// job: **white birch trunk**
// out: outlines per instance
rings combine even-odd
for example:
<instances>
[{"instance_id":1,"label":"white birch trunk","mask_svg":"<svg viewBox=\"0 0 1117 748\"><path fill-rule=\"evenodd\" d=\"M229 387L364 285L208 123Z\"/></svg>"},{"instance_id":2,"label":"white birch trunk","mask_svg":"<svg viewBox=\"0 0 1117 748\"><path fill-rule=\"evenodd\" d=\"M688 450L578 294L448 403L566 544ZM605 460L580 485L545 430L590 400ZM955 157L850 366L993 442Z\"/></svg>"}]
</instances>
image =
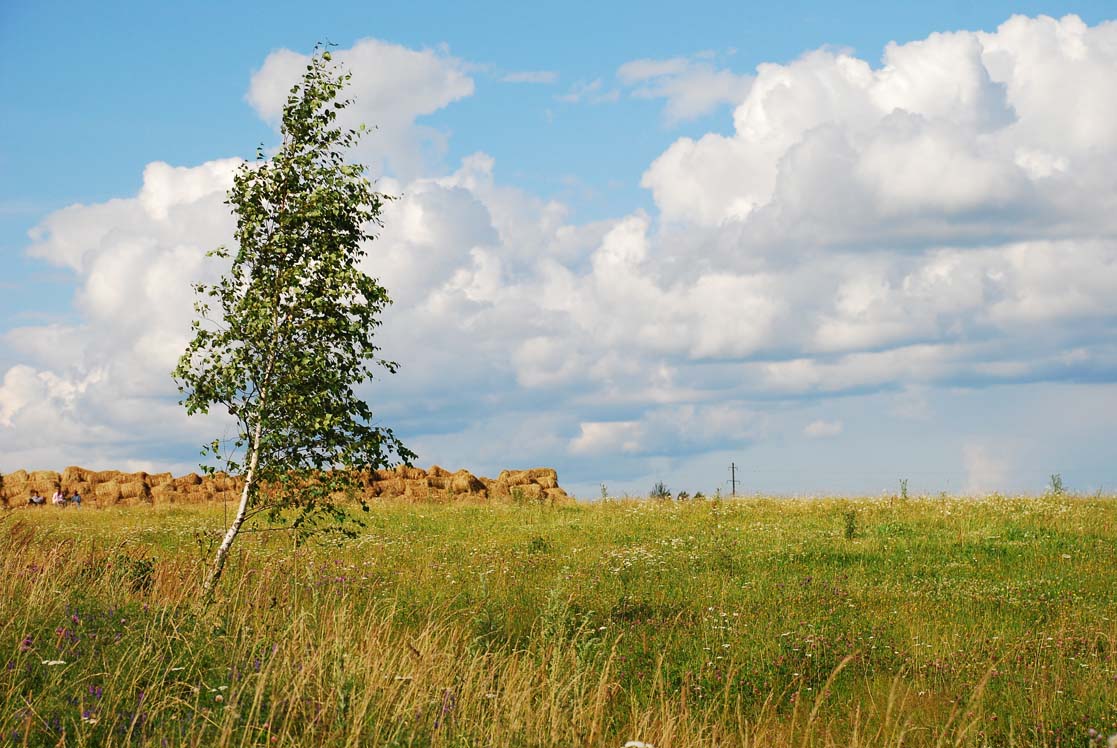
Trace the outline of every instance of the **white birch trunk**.
<instances>
[{"instance_id":1,"label":"white birch trunk","mask_svg":"<svg viewBox=\"0 0 1117 748\"><path fill-rule=\"evenodd\" d=\"M217 551L213 567L203 586L203 599L208 601L212 599L217 582L221 576L228 552L241 527L247 515L250 491L254 482L258 461L262 419L258 418L251 441L249 463L242 495L236 516L227 531Z\"/></svg>"}]
</instances>

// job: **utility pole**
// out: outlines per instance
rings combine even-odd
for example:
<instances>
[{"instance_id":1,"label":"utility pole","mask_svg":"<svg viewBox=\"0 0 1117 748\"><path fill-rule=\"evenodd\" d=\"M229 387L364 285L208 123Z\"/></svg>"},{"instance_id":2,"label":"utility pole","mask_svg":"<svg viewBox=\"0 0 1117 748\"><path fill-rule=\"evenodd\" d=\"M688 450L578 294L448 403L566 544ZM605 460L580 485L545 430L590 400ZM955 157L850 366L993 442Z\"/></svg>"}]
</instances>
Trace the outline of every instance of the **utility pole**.
<instances>
[{"instance_id":1,"label":"utility pole","mask_svg":"<svg viewBox=\"0 0 1117 748\"><path fill-rule=\"evenodd\" d=\"M736 474L736 468L735 463L731 462L731 495L734 496L736 495L736 487L737 483Z\"/></svg>"}]
</instances>

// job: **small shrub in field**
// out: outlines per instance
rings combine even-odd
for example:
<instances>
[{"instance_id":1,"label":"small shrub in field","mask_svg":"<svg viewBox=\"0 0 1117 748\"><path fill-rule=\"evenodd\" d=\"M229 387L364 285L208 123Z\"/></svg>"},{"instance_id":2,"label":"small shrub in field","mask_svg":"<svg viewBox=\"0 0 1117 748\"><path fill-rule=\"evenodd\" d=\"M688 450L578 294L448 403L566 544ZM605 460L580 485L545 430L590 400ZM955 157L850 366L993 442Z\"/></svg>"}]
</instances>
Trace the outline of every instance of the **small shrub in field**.
<instances>
[{"instance_id":1,"label":"small shrub in field","mask_svg":"<svg viewBox=\"0 0 1117 748\"><path fill-rule=\"evenodd\" d=\"M844 529L843 533L846 540L851 540L855 538L858 530L857 525L857 512L852 509L843 512L844 525Z\"/></svg>"},{"instance_id":2,"label":"small shrub in field","mask_svg":"<svg viewBox=\"0 0 1117 748\"><path fill-rule=\"evenodd\" d=\"M668 500L672 498L672 494L666 485L661 481L657 481L654 485L650 493L650 498L664 500Z\"/></svg>"}]
</instances>

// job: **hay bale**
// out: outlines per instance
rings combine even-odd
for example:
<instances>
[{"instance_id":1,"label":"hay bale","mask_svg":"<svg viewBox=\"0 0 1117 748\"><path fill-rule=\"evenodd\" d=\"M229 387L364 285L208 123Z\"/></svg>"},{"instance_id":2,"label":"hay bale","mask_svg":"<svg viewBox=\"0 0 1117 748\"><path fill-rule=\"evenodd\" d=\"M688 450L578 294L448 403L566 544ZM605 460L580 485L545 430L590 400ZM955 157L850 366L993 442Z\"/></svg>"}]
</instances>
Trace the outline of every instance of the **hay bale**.
<instances>
[{"instance_id":1,"label":"hay bale","mask_svg":"<svg viewBox=\"0 0 1117 748\"><path fill-rule=\"evenodd\" d=\"M403 481L405 485L403 496L416 499L428 499L431 495L431 489L425 478L421 479L412 479Z\"/></svg>"},{"instance_id":2,"label":"hay bale","mask_svg":"<svg viewBox=\"0 0 1117 748\"><path fill-rule=\"evenodd\" d=\"M554 504L572 503L572 500L564 490L556 487L557 488L549 488L545 489L545 495L547 500Z\"/></svg>"},{"instance_id":3,"label":"hay bale","mask_svg":"<svg viewBox=\"0 0 1117 748\"><path fill-rule=\"evenodd\" d=\"M141 480L130 480L132 481L122 482L119 485L120 498L123 500L142 501L147 501L151 499L150 489L145 481Z\"/></svg>"},{"instance_id":4,"label":"hay bale","mask_svg":"<svg viewBox=\"0 0 1117 748\"><path fill-rule=\"evenodd\" d=\"M452 478L448 477L432 476L427 478L427 483L431 488L443 491L449 489Z\"/></svg>"},{"instance_id":5,"label":"hay bale","mask_svg":"<svg viewBox=\"0 0 1117 748\"><path fill-rule=\"evenodd\" d=\"M30 477L29 473L25 470L17 470L7 475L5 479L5 483L26 483Z\"/></svg>"},{"instance_id":6,"label":"hay bale","mask_svg":"<svg viewBox=\"0 0 1117 748\"><path fill-rule=\"evenodd\" d=\"M202 483L202 478L195 473L190 473L190 474L173 479L171 484L181 491L188 488L197 486Z\"/></svg>"},{"instance_id":7,"label":"hay bale","mask_svg":"<svg viewBox=\"0 0 1117 748\"><path fill-rule=\"evenodd\" d=\"M169 471L164 473L158 473L149 475L148 482L153 489L158 486L162 486L169 483L173 480L173 476Z\"/></svg>"},{"instance_id":8,"label":"hay bale","mask_svg":"<svg viewBox=\"0 0 1117 748\"><path fill-rule=\"evenodd\" d=\"M527 485L533 483L533 479L529 472L524 470L503 470L498 477L496 481L508 486L514 486Z\"/></svg>"},{"instance_id":9,"label":"hay bale","mask_svg":"<svg viewBox=\"0 0 1117 748\"><path fill-rule=\"evenodd\" d=\"M427 474L432 477L441 478L446 478L451 476L451 473L437 465L433 465L427 470Z\"/></svg>"},{"instance_id":10,"label":"hay bale","mask_svg":"<svg viewBox=\"0 0 1117 748\"><path fill-rule=\"evenodd\" d=\"M170 503L175 503L179 497L173 486L169 485L169 481L152 487L151 492L152 502L157 504Z\"/></svg>"},{"instance_id":11,"label":"hay bale","mask_svg":"<svg viewBox=\"0 0 1117 748\"><path fill-rule=\"evenodd\" d=\"M450 481L449 487L451 492L455 494L487 493L486 485L475 476L463 469L454 473Z\"/></svg>"},{"instance_id":12,"label":"hay bale","mask_svg":"<svg viewBox=\"0 0 1117 748\"><path fill-rule=\"evenodd\" d=\"M524 471L533 482L539 482L539 479L546 478L557 482L557 472L553 468L539 467Z\"/></svg>"},{"instance_id":13,"label":"hay bale","mask_svg":"<svg viewBox=\"0 0 1117 748\"><path fill-rule=\"evenodd\" d=\"M95 484L94 490L94 494L98 503L105 504L116 504L121 498L121 484L113 479Z\"/></svg>"},{"instance_id":14,"label":"hay bale","mask_svg":"<svg viewBox=\"0 0 1117 748\"><path fill-rule=\"evenodd\" d=\"M29 490L34 489L42 492L49 492L47 496L60 488L60 474L54 471L35 471L28 474L27 486Z\"/></svg>"},{"instance_id":15,"label":"hay bale","mask_svg":"<svg viewBox=\"0 0 1117 748\"><path fill-rule=\"evenodd\" d=\"M415 480L424 479L427 477L427 473L421 468L400 465L396 470L397 476L405 480Z\"/></svg>"},{"instance_id":16,"label":"hay bale","mask_svg":"<svg viewBox=\"0 0 1117 748\"><path fill-rule=\"evenodd\" d=\"M32 487L27 479L17 480L12 477L13 474L5 478L3 491L5 500L12 504L17 505L22 502L25 503ZM47 497L49 500L50 496L48 493Z\"/></svg>"},{"instance_id":17,"label":"hay bale","mask_svg":"<svg viewBox=\"0 0 1117 748\"><path fill-rule=\"evenodd\" d=\"M96 484L118 480L119 476L121 475L120 471L112 470L91 473L89 481Z\"/></svg>"},{"instance_id":18,"label":"hay bale","mask_svg":"<svg viewBox=\"0 0 1117 748\"><path fill-rule=\"evenodd\" d=\"M542 501L545 497L545 490L537 484L532 483L510 486L508 494L513 501Z\"/></svg>"},{"instance_id":19,"label":"hay bale","mask_svg":"<svg viewBox=\"0 0 1117 748\"><path fill-rule=\"evenodd\" d=\"M404 480L400 478L393 478L380 481L377 484L380 490L380 495L386 497L396 498L404 495L406 489L406 485Z\"/></svg>"},{"instance_id":20,"label":"hay bale","mask_svg":"<svg viewBox=\"0 0 1117 748\"><path fill-rule=\"evenodd\" d=\"M78 483L90 483L92 472L77 466L70 466L65 468L62 472L60 480L62 484L67 485Z\"/></svg>"},{"instance_id":21,"label":"hay bale","mask_svg":"<svg viewBox=\"0 0 1117 748\"><path fill-rule=\"evenodd\" d=\"M397 476L395 471L391 469L377 469L373 471L372 470L373 480L378 481L391 480L396 478Z\"/></svg>"}]
</instances>

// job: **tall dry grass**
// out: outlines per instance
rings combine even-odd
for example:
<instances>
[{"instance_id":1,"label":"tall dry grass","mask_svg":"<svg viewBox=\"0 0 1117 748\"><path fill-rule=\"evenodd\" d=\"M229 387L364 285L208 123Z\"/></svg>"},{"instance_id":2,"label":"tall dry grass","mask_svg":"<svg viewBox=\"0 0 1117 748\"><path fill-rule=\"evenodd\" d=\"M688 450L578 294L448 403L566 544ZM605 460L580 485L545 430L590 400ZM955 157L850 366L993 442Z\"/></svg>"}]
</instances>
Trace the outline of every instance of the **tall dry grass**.
<instances>
[{"instance_id":1,"label":"tall dry grass","mask_svg":"<svg viewBox=\"0 0 1117 748\"><path fill-rule=\"evenodd\" d=\"M845 559L857 546L842 539L840 507L742 505L695 507L624 505L551 510L527 507L385 507L358 543L338 549L293 548L281 532L247 536L230 566L220 602L205 610L195 603L209 538L221 517L211 509L54 514L13 511L0 522L0 646L7 664L0 674L0 743L9 745L340 746L621 746L627 741L664 746L1050 746L1085 744L1089 724L1068 724L1068 702L1114 703L1089 691L1106 687L1117 658L1113 624L1093 619L1087 630L1063 616L1081 609L1073 579L1060 579L1043 631L1062 632L1058 648L1040 646L1023 631L995 651L941 638L933 659L955 650L949 669L925 668L918 643L892 639L887 657L866 640L835 656L813 674L781 670L767 636L738 628L717 667L699 641L711 627L700 616L717 598L729 610L729 588L710 587L722 576L761 585L740 600L760 628L767 617L787 628L807 615L834 622L831 598L807 596L796 564L779 560L778 553L807 554L804 563L826 576L824 549ZM965 521L940 528L944 543L1012 516L1001 508L957 506ZM1111 517L1111 506L1045 508L1036 527L1076 527L1082 517ZM710 534L662 563L631 549L691 532ZM893 528L882 543L860 549L864 562L889 567L916 547L894 548L905 534ZM1016 590L1052 572L1047 564L1006 565L999 583ZM727 550L726 525L774 523L747 549ZM914 505L876 519L939 517L934 507ZM936 604L911 593L908 614L930 616ZM961 625L973 645L995 618ZM879 599L850 623L891 615ZM1052 536L1028 552L1066 549L1066 538ZM766 580L747 564L753 551L770 566ZM650 641L652 654L637 675L631 663ZM880 506L856 505L869 529ZM955 613L970 615L975 608L959 601ZM787 582L800 585L791 597L781 591ZM1117 707L1093 722L1102 729ZM1088 569L1107 563L1090 553ZM888 606L906 601L890 593Z\"/></svg>"}]
</instances>

